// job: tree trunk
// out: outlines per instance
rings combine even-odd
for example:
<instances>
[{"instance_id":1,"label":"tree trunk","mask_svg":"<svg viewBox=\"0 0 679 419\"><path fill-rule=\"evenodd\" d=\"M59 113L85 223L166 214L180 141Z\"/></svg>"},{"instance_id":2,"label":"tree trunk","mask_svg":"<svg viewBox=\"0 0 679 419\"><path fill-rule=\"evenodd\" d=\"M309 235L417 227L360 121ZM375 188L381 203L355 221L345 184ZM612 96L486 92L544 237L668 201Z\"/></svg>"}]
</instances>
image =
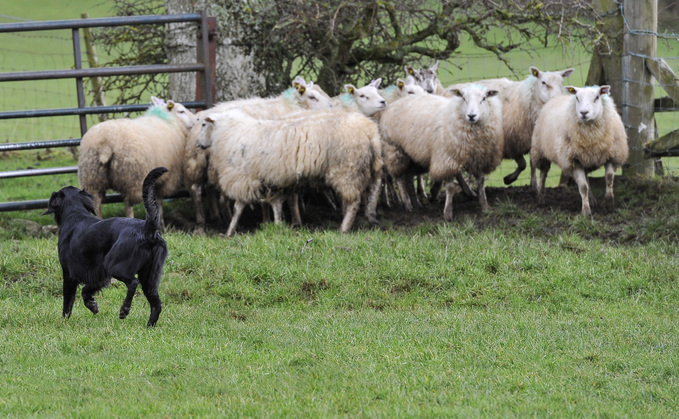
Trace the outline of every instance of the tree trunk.
<instances>
[{"instance_id":1,"label":"tree trunk","mask_svg":"<svg viewBox=\"0 0 679 419\"><path fill-rule=\"evenodd\" d=\"M239 98L265 95L266 89L266 77L255 70L253 56L244 52L241 48L232 45L232 39L240 39L242 29L221 6L207 1L177 0L165 0L167 14L195 13L202 9L208 10L208 16L216 16L219 30L217 43L216 72L216 101L225 101ZM166 33L166 45L169 64L191 63L196 61L196 49L197 31L194 23L174 23L168 25ZM180 101L192 101L196 99L196 73L170 73L169 99Z\"/></svg>"}]
</instances>

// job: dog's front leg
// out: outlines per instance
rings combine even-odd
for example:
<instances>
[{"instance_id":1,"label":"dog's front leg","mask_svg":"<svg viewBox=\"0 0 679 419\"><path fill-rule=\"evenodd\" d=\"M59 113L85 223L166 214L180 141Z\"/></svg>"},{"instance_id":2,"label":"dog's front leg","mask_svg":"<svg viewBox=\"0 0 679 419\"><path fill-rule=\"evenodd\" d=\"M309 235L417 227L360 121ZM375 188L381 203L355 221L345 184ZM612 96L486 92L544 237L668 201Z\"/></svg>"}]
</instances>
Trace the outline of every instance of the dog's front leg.
<instances>
[{"instance_id":1,"label":"dog's front leg","mask_svg":"<svg viewBox=\"0 0 679 419\"><path fill-rule=\"evenodd\" d=\"M98 305L94 298L94 294L100 289L89 285L85 285L82 290L82 295L85 306L91 311L95 314L97 314L99 310Z\"/></svg>"},{"instance_id":2,"label":"dog's front leg","mask_svg":"<svg viewBox=\"0 0 679 419\"><path fill-rule=\"evenodd\" d=\"M77 282L69 278L64 273L63 284L63 307L62 316L65 318L70 318L72 310L76 296L78 284Z\"/></svg>"},{"instance_id":3,"label":"dog's front leg","mask_svg":"<svg viewBox=\"0 0 679 419\"><path fill-rule=\"evenodd\" d=\"M130 280L124 280L127 286L127 294L125 299L120 310L119 319L125 319L128 315L130 311L133 298L136 292L136 289L139 283L140 282L134 277Z\"/></svg>"}]
</instances>

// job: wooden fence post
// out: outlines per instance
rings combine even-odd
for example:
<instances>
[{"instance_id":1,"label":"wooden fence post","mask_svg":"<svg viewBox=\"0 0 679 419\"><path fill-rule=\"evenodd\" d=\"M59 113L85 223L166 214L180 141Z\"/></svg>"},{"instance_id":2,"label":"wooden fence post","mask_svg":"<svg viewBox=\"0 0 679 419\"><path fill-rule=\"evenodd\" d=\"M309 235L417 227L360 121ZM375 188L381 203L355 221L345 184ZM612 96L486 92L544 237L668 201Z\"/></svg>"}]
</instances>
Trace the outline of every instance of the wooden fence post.
<instances>
[{"instance_id":1,"label":"wooden fence post","mask_svg":"<svg viewBox=\"0 0 679 419\"><path fill-rule=\"evenodd\" d=\"M651 73L646 68L646 57L656 58L657 49L657 0L624 0L623 8L624 28L624 47L622 64L623 72L623 95L622 102L623 108L622 117L626 128L630 150L628 161L623 170L624 177L652 178L654 173L654 162L645 157L643 148L644 144L654 139L655 132L654 117L654 87Z\"/></svg>"}]
</instances>

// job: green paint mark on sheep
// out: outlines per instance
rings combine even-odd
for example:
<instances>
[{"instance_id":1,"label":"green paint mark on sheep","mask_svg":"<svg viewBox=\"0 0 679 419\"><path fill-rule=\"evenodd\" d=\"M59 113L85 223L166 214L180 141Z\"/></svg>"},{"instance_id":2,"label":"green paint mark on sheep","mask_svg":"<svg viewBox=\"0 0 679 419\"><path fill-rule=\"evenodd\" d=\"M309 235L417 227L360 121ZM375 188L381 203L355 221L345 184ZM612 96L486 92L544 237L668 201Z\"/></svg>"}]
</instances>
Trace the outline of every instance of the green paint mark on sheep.
<instances>
[{"instance_id":1,"label":"green paint mark on sheep","mask_svg":"<svg viewBox=\"0 0 679 419\"><path fill-rule=\"evenodd\" d=\"M175 120L171 114L165 107L161 106L153 106L146 111L145 116L154 116L166 121L167 122L172 122Z\"/></svg>"}]
</instances>

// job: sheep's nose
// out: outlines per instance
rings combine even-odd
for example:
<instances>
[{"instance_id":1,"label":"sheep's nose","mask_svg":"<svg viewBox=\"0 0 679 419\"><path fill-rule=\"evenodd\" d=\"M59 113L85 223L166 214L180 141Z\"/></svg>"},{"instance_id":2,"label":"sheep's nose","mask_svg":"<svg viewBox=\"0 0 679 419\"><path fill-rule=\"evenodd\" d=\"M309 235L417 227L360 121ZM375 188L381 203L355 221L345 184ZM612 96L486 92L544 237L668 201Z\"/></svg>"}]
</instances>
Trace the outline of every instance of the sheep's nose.
<instances>
[{"instance_id":1,"label":"sheep's nose","mask_svg":"<svg viewBox=\"0 0 679 419\"><path fill-rule=\"evenodd\" d=\"M471 113L467 115L468 119L470 122L474 122L475 118L476 120L477 115L473 113Z\"/></svg>"},{"instance_id":2,"label":"sheep's nose","mask_svg":"<svg viewBox=\"0 0 679 419\"><path fill-rule=\"evenodd\" d=\"M583 111L580 111L581 115L583 119L586 117L589 112L590 111L586 111L587 110Z\"/></svg>"}]
</instances>

